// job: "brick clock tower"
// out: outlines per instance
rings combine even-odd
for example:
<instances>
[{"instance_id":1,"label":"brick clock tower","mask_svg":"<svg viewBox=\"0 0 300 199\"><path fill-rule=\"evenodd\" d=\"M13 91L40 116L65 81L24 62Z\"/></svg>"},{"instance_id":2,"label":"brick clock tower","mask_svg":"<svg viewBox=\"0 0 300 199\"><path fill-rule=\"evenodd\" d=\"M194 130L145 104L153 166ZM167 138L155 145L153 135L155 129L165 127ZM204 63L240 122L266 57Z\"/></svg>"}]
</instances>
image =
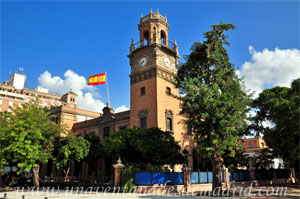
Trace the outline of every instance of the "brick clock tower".
<instances>
[{"instance_id":1,"label":"brick clock tower","mask_svg":"<svg viewBox=\"0 0 300 199\"><path fill-rule=\"evenodd\" d=\"M138 25L138 29L140 33L140 38L139 42L135 43L132 41L130 48L130 53L128 56L130 60L131 71L130 78L131 87L130 110L130 126L136 126L142 128L158 127L165 131L170 131L174 132L175 139L179 142L182 148L188 150L190 155L191 147L191 136L189 136L183 123L183 119L181 115L179 115L180 109L180 101L174 97L179 96L179 91L173 84L175 73L176 75L179 59L178 48L175 40L172 42L168 40L168 35L169 25L165 16L162 16L157 10L157 13L150 13L144 17L142 16ZM190 157L189 163L193 160Z\"/></svg>"}]
</instances>

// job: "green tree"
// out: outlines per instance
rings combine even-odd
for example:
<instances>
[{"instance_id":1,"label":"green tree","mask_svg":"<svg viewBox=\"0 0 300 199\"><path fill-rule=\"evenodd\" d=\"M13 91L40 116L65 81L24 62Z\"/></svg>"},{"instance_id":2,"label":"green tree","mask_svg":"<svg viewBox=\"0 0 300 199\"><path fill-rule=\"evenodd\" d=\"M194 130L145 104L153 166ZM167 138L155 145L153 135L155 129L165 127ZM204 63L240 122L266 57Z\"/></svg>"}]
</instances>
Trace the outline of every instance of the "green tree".
<instances>
[{"instance_id":1,"label":"green tree","mask_svg":"<svg viewBox=\"0 0 300 199\"><path fill-rule=\"evenodd\" d=\"M104 145L104 149L107 154L112 156L115 158L121 157L125 163L132 163L141 165L143 163L150 163L154 166L161 166L165 164L177 164L185 162L185 158L181 152L178 143L174 139L172 132L166 132L162 131L158 128L142 129L137 128L133 128L125 129L118 132L112 135L105 139Z\"/></svg>"},{"instance_id":2,"label":"green tree","mask_svg":"<svg viewBox=\"0 0 300 199\"><path fill-rule=\"evenodd\" d=\"M54 136L60 134L63 130L51 120L50 112L47 109L39 107L36 100L36 102L22 105L22 107L17 107L14 109L12 114L6 112L1 114L1 150L1 166L10 163L16 163L19 169L18 172L19 174L25 171L27 172L32 169L34 178L33 182L35 186L39 186L39 164L46 163L51 156L51 153L53 149L53 144Z\"/></svg>"},{"instance_id":3,"label":"green tree","mask_svg":"<svg viewBox=\"0 0 300 199\"><path fill-rule=\"evenodd\" d=\"M250 105L250 98L241 79L237 75L234 67L224 46L229 44L226 40L227 36L223 32L236 28L231 24L224 24L220 23L219 25L212 25L212 30L204 33L205 41L201 42L198 41L193 44L190 55L184 57L186 62L180 65L177 76L176 86L180 89L181 95L181 113L187 118L186 123L193 131L195 135L195 139L202 152L206 152L210 154L213 173L213 188L220 187L221 183L220 174L223 161L222 155L227 151L233 158L241 135L244 133L247 126L245 119L247 118L246 113L249 111L247 107Z\"/></svg>"},{"instance_id":4,"label":"green tree","mask_svg":"<svg viewBox=\"0 0 300 199\"><path fill-rule=\"evenodd\" d=\"M55 139L53 154L53 162L56 166L58 169L62 169L65 175L65 181L67 181L72 161L73 162L79 162L88 155L89 151L90 143L86 140L81 137L76 138L75 136L70 134L69 136L63 137L58 136Z\"/></svg>"},{"instance_id":5,"label":"green tree","mask_svg":"<svg viewBox=\"0 0 300 199\"><path fill-rule=\"evenodd\" d=\"M245 155L244 152L245 152L241 145L240 147L238 147L234 148L235 152L233 153L236 155L232 156L231 153L231 151L228 151L226 149L223 156L224 162L223 164L231 171L233 171L235 170L239 167L247 166L248 164L248 159Z\"/></svg>"},{"instance_id":6,"label":"green tree","mask_svg":"<svg viewBox=\"0 0 300 199\"><path fill-rule=\"evenodd\" d=\"M88 163L89 167L93 168L97 172L97 169L94 168L96 161L103 156L104 156L104 151L103 146L100 141L100 137L98 136L94 133L89 133L85 135L84 138L86 140L90 143L88 155L84 158L84 161ZM97 175L97 173L95 174Z\"/></svg>"},{"instance_id":7,"label":"green tree","mask_svg":"<svg viewBox=\"0 0 300 199\"><path fill-rule=\"evenodd\" d=\"M274 155L282 158L287 165L291 167L296 166L300 159L299 141L300 111L300 106L299 108L300 100L300 77L292 82L291 88L283 87L278 86L270 89L266 89L261 92L258 97L253 103L253 107L256 111L256 115L252 118L254 122L252 128L258 133L262 133L266 142L269 147L273 149ZM268 123L271 125L264 125Z\"/></svg>"},{"instance_id":8,"label":"green tree","mask_svg":"<svg viewBox=\"0 0 300 199\"><path fill-rule=\"evenodd\" d=\"M269 148L265 148L260 151L260 153L256 156L245 157L247 158L248 165L247 166L251 168L261 169L261 168L265 169L269 169L270 165L274 163L273 158L274 160L274 156L272 152Z\"/></svg>"}]
</instances>

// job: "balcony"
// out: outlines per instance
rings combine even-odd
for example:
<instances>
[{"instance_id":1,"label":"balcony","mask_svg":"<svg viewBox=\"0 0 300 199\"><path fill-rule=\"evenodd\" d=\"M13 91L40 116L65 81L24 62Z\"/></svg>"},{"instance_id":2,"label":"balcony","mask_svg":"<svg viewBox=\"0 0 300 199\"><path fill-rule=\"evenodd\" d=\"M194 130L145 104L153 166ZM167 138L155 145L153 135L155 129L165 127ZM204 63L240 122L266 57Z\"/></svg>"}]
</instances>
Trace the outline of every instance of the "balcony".
<instances>
[{"instance_id":1,"label":"balcony","mask_svg":"<svg viewBox=\"0 0 300 199\"><path fill-rule=\"evenodd\" d=\"M173 51L176 51L177 49L177 45L175 43L165 39L161 39L160 44L165 47ZM142 40L142 41L132 44L131 45L130 51L132 52L142 47L150 45L149 44L147 40Z\"/></svg>"}]
</instances>

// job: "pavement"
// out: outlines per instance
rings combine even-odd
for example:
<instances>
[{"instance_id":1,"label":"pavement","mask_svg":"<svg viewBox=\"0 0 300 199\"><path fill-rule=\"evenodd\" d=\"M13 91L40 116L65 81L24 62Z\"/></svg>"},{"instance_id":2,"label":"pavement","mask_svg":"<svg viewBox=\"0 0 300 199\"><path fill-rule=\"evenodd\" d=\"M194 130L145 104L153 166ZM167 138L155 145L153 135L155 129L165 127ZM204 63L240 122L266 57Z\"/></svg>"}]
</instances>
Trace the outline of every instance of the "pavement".
<instances>
[{"instance_id":1,"label":"pavement","mask_svg":"<svg viewBox=\"0 0 300 199\"><path fill-rule=\"evenodd\" d=\"M60 199L112 199L173 199L177 199L181 198L185 199L200 198L201 197L200 196L172 196L156 195L134 194L128 194L100 193L94 193L96 192L90 193L77 194L75 193L67 193L60 191L55 193L35 192L31 193L27 192L20 192L15 191L11 192L6 192L8 196L4 199L55 199L53 198ZM204 199L209 198L219 198L217 197L205 197L201 196ZM4 193L0 193L0 198L3 198ZM229 199L229 197L221 197L223 198L227 198ZM230 199L233 199L233 197L230 197Z\"/></svg>"},{"instance_id":2,"label":"pavement","mask_svg":"<svg viewBox=\"0 0 300 199\"><path fill-rule=\"evenodd\" d=\"M28 190L19 190L0 192L0 199L4 199L4 194L6 193L5 199L182 199L188 199L201 198L205 199L212 198L217 199L215 198L233 199L237 198L244 199L276 199L280 198L285 199L298 198L300 199L300 185L291 185L286 187L286 192L282 191L282 190L275 186L259 187L253 187L250 192L246 192L252 195L247 194L247 196L239 196L239 191L236 191L236 197L217 197L199 196L199 192L197 196L186 195L186 193L182 193L181 195L155 195L143 194L121 193L104 193L92 191L87 191L87 192L76 189L72 190L50 190L46 191Z\"/></svg>"}]
</instances>

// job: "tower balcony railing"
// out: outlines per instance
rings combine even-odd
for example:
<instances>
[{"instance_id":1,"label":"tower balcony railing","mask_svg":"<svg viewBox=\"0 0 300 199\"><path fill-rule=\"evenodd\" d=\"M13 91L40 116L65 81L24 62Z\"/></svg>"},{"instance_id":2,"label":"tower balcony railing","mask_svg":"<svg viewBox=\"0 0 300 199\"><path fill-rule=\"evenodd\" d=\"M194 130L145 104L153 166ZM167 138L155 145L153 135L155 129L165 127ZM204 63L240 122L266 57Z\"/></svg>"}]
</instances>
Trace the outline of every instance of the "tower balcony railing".
<instances>
[{"instance_id":1,"label":"tower balcony railing","mask_svg":"<svg viewBox=\"0 0 300 199\"><path fill-rule=\"evenodd\" d=\"M131 44L131 52L145 46L148 46L149 44L150 43L146 40L144 40L134 43ZM160 44L163 46L173 50L176 51L177 47L177 45L173 42L169 41L171 40L161 39Z\"/></svg>"},{"instance_id":2,"label":"tower balcony railing","mask_svg":"<svg viewBox=\"0 0 300 199\"><path fill-rule=\"evenodd\" d=\"M163 39L161 39L161 45L163 45L164 46L175 50L177 46L175 46L175 44L169 40Z\"/></svg>"}]
</instances>

